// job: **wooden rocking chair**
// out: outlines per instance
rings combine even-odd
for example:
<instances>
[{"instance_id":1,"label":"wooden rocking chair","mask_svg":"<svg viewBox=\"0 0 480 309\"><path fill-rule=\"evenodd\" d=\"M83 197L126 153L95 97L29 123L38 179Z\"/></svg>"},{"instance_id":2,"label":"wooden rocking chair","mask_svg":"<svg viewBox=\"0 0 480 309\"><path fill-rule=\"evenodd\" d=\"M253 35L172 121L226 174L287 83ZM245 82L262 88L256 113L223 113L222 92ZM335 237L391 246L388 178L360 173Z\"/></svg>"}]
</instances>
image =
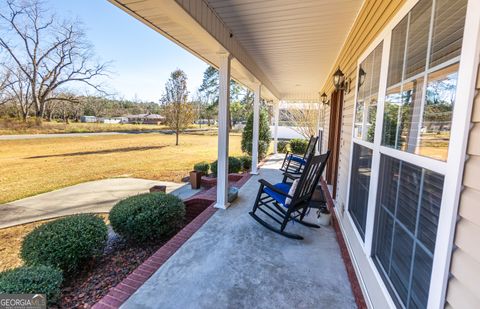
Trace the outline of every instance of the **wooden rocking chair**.
<instances>
[{"instance_id":1,"label":"wooden rocking chair","mask_svg":"<svg viewBox=\"0 0 480 309\"><path fill-rule=\"evenodd\" d=\"M281 167L280 170L287 173L297 173L295 174L301 173L309 157L313 156L318 139L318 137L311 136L308 144L304 154L301 156L291 153L287 152Z\"/></svg>"},{"instance_id":2,"label":"wooden rocking chair","mask_svg":"<svg viewBox=\"0 0 480 309\"><path fill-rule=\"evenodd\" d=\"M253 209L249 214L257 221L265 227L277 233L289 238L298 239L303 239L302 236L284 231L289 221L295 221L308 227L321 228L318 225L303 221L309 207L309 203L313 193L325 168L330 152L324 154L310 157L306 164L302 174L292 195L288 194L293 183L284 182L273 185L263 179L259 180L260 186ZM259 210L279 224L278 228L260 218L256 213ZM297 177L288 173L284 173L286 178L296 179Z\"/></svg>"}]
</instances>

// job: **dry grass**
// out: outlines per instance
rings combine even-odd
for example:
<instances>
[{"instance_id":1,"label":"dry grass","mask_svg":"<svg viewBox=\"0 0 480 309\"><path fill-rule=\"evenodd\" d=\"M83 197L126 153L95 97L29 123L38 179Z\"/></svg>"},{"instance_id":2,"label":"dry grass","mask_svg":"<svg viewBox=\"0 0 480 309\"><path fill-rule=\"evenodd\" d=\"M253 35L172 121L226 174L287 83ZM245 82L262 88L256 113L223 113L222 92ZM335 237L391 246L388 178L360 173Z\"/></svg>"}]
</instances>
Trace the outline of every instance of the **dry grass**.
<instances>
[{"instance_id":1,"label":"dry grass","mask_svg":"<svg viewBox=\"0 0 480 309\"><path fill-rule=\"evenodd\" d=\"M9 228L0 229L0 239L2 240L0 243L0 272L10 269L22 266L23 263L20 257L20 250L22 242L24 237L36 227L44 223L48 222L53 220L45 220L17 226ZM99 214L103 218L105 222L108 222L108 214Z\"/></svg>"},{"instance_id":2,"label":"dry grass","mask_svg":"<svg viewBox=\"0 0 480 309\"><path fill-rule=\"evenodd\" d=\"M189 173L194 164L200 161L214 161L217 156L217 136L187 134L180 136L180 146L174 146L175 136L151 133L124 135L54 138L26 140L0 141L0 204L33 195L84 182L114 177L133 177L171 181L178 181ZM230 155L241 155L240 142L240 136L233 134L230 138Z\"/></svg>"},{"instance_id":3,"label":"dry grass","mask_svg":"<svg viewBox=\"0 0 480 309\"><path fill-rule=\"evenodd\" d=\"M114 132L137 131L148 131L153 130L166 129L166 126L162 125L125 124L115 124L93 123L72 123L66 124L62 122L54 122L56 121L48 122L44 121L41 125L36 124L34 119L30 119L26 122L19 121L15 119L0 119L0 135L32 134L70 133L104 132Z\"/></svg>"}]
</instances>

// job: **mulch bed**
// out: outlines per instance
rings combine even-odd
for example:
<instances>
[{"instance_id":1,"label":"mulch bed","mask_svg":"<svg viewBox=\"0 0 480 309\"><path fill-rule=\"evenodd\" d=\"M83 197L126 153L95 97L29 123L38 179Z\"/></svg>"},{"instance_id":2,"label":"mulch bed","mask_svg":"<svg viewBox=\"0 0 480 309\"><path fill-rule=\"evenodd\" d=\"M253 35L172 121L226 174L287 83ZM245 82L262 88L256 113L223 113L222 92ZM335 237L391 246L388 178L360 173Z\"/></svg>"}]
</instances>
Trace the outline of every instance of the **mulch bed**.
<instances>
[{"instance_id":1,"label":"mulch bed","mask_svg":"<svg viewBox=\"0 0 480 309\"><path fill-rule=\"evenodd\" d=\"M151 256L171 238L176 235L154 242L142 245L132 244L123 240L109 228L109 236L106 248L103 255L90 262L83 270L78 272L78 276L65 279L62 289L61 299L58 305L51 308L90 308L109 292L110 288L116 286L139 266ZM187 225L211 204L193 199L185 202L186 206L186 214L184 224L179 228L177 232Z\"/></svg>"},{"instance_id":2,"label":"mulch bed","mask_svg":"<svg viewBox=\"0 0 480 309\"><path fill-rule=\"evenodd\" d=\"M108 246L103 255L92 261L83 271L79 272L80 276L76 277L66 278L62 288L61 300L57 307L52 308L89 308L99 301L102 297L108 293L109 289L119 283L169 240L168 239L142 246L134 245L128 243L114 236L114 240L110 237Z\"/></svg>"}]
</instances>

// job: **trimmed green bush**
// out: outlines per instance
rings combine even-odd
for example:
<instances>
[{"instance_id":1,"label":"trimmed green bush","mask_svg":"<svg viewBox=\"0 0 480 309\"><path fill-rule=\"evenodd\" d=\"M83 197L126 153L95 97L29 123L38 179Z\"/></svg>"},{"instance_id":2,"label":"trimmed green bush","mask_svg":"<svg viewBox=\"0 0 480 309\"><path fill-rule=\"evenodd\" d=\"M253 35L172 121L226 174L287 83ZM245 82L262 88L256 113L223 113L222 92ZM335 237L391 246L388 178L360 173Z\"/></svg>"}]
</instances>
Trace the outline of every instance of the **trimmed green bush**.
<instances>
[{"instance_id":1,"label":"trimmed green bush","mask_svg":"<svg viewBox=\"0 0 480 309\"><path fill-rule=\"evenodd\" d=\"M308 141L303 139L299 139L295 138L297 139L291 139L290 142L290 147L291 151L295 154L304 154L306 150L308 145Z\"/></svg>"},{"instance_id":2,"label":"trimmed green bush","mask_svg":"<svg viewBox=\"0 0 480 309\"><path fill-rule=\"evenodd\" d=\"M181 199L173 195L162 193L147 193L127 198L117 203L110 211L109 218L113 230L129 241L142 242L152 242L173 234L182 226L185 214L185 206Z\"/></svg>"},{"instance_id":3,"label":"trimmed green bush","mask_svg":"<svg viewBox=\"0 0 480 309\"><path fill-rule=\"evenodd\" d=\"M231 173L236 173L240 172L242 168L242 164L241 160L235 157L229 157L228 160L228 172ZM216 178L217 172L217 161L215 161L211 163L210 167L212 172L215 176Z\"/></svg>"},{"instance_id":4,"label":"trimmed green bush","mask_svg":"<svg viewBox=\"0 0 480 309\"><path fill-rule=\"evenodd\" d=\"M243 172L244 171L249 171L252 165L252 158L251 156L243 155L245 156L238 157L241 162Z\"/></svg>"},{"instance_id":5,"label":"trimmed green bush","mask_svg":"<svg viewBox=\"0 0 480 309\"><path fill-rule=\"evenodd\" d=\"M45 294L48 302L50 304L56 303L59 299L61 291L61 286L63 279L62 272L58 269L42 265L40 266L26 266L10 270L0 273L0 294Z\"/></svg>"},{"instance_id":6,"label":"trimmed green bush","mask_svg":"<svg viewBox=\"0 0 480 309\"><path fill-rule=\"evenodd\" d=\"M277 146L277 151L280 153L286 153L288 150L289 142L287 141L278 141Z\"/></svg>"},{"instance_id":7,"label":"trimmed green bush","mask_svg":"<svg viewBox=\"0 0 480 309\"><path fill-rule=\"evenodd\" d=\"M36 228L24 238L21 249L21 256L27 265L46 265L58 268L69 274L78 269L85 263L94 257L101 254L106 244L108 234L107 227L101 217L91 214L81 214L67 217L46 223Z\"/></svg>"},{"instance_id":8,"label":"trimmed green bush","mask_svg":"<svg viewBox=\"0 0 480 309\"><path fill-rule=\"evenodd\" d=\"M267 154L269 146L271 139L271 134L268 119L268 115L267 111L262 109L259 116L259 150L258 148L259 159L263 159ZM248 117L246 125L242 133L241 148L243 152L251 156L252 154L252 148L253 126L253 112Z\"/></svg>"},{"instance_id":9,"label":"trimmed green bush","mask_svg":"<svg viewBox=\"0 0 480 309\"><path fill-rule=\"evenodd\" d=\"M208 162L202 161L203 162L196 163L194 166L194 171L199 172L203 172L204 174L208 174L210 168L210 164Z\"/></svg>"}]
</instances>

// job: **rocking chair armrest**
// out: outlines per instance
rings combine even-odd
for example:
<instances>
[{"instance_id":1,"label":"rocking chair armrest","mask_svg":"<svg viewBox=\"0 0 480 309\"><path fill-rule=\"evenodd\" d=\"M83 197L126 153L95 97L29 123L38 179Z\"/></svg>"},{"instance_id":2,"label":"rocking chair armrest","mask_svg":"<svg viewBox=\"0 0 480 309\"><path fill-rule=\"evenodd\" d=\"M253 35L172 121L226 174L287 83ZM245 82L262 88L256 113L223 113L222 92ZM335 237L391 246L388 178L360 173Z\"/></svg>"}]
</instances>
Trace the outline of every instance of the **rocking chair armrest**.
<instances>
[{"instance_id":1,"label":"rocking chair armrest","mask_svg":"<svg viewBox=\"0 0 480 309\"><path fill-rule=\"evenodd\" d=\"M269 188L271 190L276 193L280 194L289 198L294 198L288 194L278 189L273 185L267 181L263 179L261 179L257 181L261 182L259 183L262 185Z\"/></svg>"}]
</instances>

